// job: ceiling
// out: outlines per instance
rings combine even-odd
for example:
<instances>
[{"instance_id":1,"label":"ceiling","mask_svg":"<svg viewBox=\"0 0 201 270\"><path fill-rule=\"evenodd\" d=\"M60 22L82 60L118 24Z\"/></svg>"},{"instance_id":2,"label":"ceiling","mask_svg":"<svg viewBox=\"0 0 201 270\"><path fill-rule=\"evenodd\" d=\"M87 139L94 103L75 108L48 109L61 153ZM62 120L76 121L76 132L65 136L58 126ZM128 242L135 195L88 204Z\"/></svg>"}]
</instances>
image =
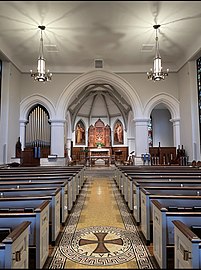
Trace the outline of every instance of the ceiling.
<instances>
[{"instance_id":1,"label":"ceiling","mask_svg":"<svg viewBox=\"0 0 201 270\"><path fill-rule=\"evenodd\" d=\"M171 72L177 71L189 60L200 56L201 42L201 1L0 1L0 51L2 59L9 59L22 72L29 72L31 68L35 71L39 52L40 30L38 25L43 25L47 28L43 31L44 49L44 55L46 59L46 66L52 72L83 72L94 68L94 59L103 59L104 67L115 72L147 72L152 66L154 54L155 38L155 31L152 25L161 24L158 34L159 42L159 47L164 69L169 68Z\"/></svg>"}]
</instances>

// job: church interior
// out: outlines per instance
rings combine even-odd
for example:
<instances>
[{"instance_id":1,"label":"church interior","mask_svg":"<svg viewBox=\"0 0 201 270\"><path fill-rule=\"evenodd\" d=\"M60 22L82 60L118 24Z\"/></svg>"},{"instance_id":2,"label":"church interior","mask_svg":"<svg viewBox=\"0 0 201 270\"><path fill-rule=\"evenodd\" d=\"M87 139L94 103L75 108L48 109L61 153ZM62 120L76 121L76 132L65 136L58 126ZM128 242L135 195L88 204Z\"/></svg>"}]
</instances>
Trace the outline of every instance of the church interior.
<instances>
[{"instance_id":1,"label":"church interior","mask_svg":"<svg viewBox=\"0 0 201 270\"><path fill-rule=\"evenodd\" d=\"M0 1L0 210L0 268L49 269L111 268L124 269L201 269L201 264L201 154L200 150L201 142L201 1Z\"/></svg>"}]
</instances>

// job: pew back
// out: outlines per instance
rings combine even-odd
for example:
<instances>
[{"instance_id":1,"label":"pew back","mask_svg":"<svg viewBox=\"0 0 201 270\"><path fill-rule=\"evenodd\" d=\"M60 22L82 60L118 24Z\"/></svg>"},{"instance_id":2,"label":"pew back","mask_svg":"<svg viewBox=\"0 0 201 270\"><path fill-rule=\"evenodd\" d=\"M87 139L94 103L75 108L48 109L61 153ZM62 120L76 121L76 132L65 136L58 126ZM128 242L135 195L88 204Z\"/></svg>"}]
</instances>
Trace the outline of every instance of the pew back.
<instances>
[{"instance_id":1,"label":"pew back","mask_svg":"<svg viewBox=\"0 0 201 270\"><path fill-rule=\"evenodd\" d=\"M164 205L157 201L159 200L154 200L152 201L153 207L153 254L159 265L163 269L168 267L167 262L167 246L171 246L174 247L174 225L173 221L175 220L179 220L186 223L188 225L192 224L192 223L197 225L200 224L201 214L201 212L193 211L186 212L178 211L174 212L168 211L168 209L163 206Z\"/></svg>"},{"instance_id":2,"label":"pew back","mask_svg":"<svg viewBox=\"0 0 201 270\"><path fill-rule=\"evenodd\" d=\"M18 212L20 211L9 213L0 213L0 222L1 226L7 227L9 226L12 230L22 222L28 221L32 223L30 223L29 238L29 247L36 247L36 268L41 269L44 265L44 264L47 259L49 252L49 201L39 200L37 206L32 213L24 212ZM24 198L23 200L19 199L14 200L14 198L10 199L0 198L0 204L2 200L1 208L6 207L13 208L13 203L16 208L20 205L21 208L25 206L28 207L28 205L33 207L33 201L32 203Z\"/></svg>"},{"instance_id":3,"label":"pew back","mask_svg":"<svg viewBox=\"0 0 201 270\"><path fill-rule=\"evenodd\" d=\"M179 268L186 269L200 269L201 267L201 240L191 229L191 228L181 221L179 220L175 220L173 221L174 227L174 258L175 256L174 263L174 267L175 269Z\"/></svg>"},{"instance_id":4,"label":"pew back","mask_svg":"<svg viewBox=\"0 0 201 270\"><path fill-rule=\"evenodd\" d=\"M12 232L5 237L2 242L0 246L0 269L11 269L15 268L20 269L18 268L28 269L29 265L29 251L28 247L29 239L29 227L31 223L32 222L26 221L24 221L15 227Z\"/></svg>"}]
</instances>

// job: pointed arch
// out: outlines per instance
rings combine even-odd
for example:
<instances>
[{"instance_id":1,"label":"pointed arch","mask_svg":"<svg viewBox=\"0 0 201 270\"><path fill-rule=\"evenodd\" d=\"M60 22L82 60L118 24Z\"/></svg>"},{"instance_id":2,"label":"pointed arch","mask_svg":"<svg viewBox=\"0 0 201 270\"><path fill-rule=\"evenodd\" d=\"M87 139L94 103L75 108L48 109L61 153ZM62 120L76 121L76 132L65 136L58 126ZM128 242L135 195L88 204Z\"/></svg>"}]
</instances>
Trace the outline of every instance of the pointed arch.
<instances>
[{"instance_id":1,"label":"pointed arch","mask_svg":"<svg viewBox=\"0 0 201 270\"><path fill-rule=\"evenodd\" d=\"M79 76L69 83L63 91L59 98L56 106L57 112L57 118L61 119L64 118L66 112L70 103L71 99L75 96L77 91L81 88L83 88L90 84L107 83L111 85L117 89L119 93L126 97L129 101L134 114L137 118L142 116L142 104L138 95L134 88L123 78L111 72L103 70L93 70ZM125 129L127 129L127 119L123 119L125 120Z\"/></svg>"},{"instance_id":2,"label":"pointed arch","mask_svg":"<svg viewBox=\"0 0 201 270\"><path fill-rule=\"evenodd\" d=\"M180 119L179 106L179 101L174 97L166 93L161 93L152 97L147 103L144 110L144 117L148 119L149 119L152 111L156 106L160 104L164 104L170 112L172 120L173 119Z\"/></svg>"},{"instance_id":3,"label":"pointed arch","mask_svg":"<svg viewBox=\"0 0 201 270\"><path fill-rule=\"evenodd\" d=\"M77 145L81 145L79 144L84 145L86 142L86 127L83 121L81 120L83 119L79 119L77 122L76 126L75 127L75 144Z\"/></svg>"},{"instance_id":4,"label":"pointed arch","mask_svg":"<svg viewBox=\"0 0 201 270\"><path fill-rule=\"evenodd\" d=\"M124 130L122 121L120 119L116 119L115 123L114 121L113 132L113 137L114 135L113 142L115 144L124 144Z\"/></svg>"},{"instance_id":5,"label":"pointed arch","mask_svg":"<svg viewBox=\"0 0 201 270\"><path fill-rule=\"evenodd\" d=\"M32 107L38 104L44 107L47 111L49 115L50 119L54 119L56 114L54 105L52 103L49 99L43 96L38 94L35 94L28 97L27 97L21 101L20 106L20 121L26 121L28 116L28 114Z\"/></svg>"}]
</instances>

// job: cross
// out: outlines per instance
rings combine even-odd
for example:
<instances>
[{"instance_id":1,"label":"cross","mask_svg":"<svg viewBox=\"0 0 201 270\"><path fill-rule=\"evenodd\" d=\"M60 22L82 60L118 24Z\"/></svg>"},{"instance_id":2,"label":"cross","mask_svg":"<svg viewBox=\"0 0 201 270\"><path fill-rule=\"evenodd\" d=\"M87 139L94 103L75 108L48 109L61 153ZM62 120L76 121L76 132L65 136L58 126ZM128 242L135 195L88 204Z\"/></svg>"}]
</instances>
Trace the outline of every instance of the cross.
<instances>
[{"instance_id":1,"label":"cross","mask_svg":"<svg viewBox=\"0 0 201 270\"><path fill-rule=\"evenodd\" d=\"M97 240L93 240L81 239L79 241L79 245L81 246L89 244L93 244L97 243L97 247L96 248L93 252L94 253L109 253L110 251L106 248L105 244L107 243L119 245L123 245L123 240L120 238L109 240L104 240L104 239L108 233L94 233L94 234L97 238Z\"/></svg>"}]
</instances>

